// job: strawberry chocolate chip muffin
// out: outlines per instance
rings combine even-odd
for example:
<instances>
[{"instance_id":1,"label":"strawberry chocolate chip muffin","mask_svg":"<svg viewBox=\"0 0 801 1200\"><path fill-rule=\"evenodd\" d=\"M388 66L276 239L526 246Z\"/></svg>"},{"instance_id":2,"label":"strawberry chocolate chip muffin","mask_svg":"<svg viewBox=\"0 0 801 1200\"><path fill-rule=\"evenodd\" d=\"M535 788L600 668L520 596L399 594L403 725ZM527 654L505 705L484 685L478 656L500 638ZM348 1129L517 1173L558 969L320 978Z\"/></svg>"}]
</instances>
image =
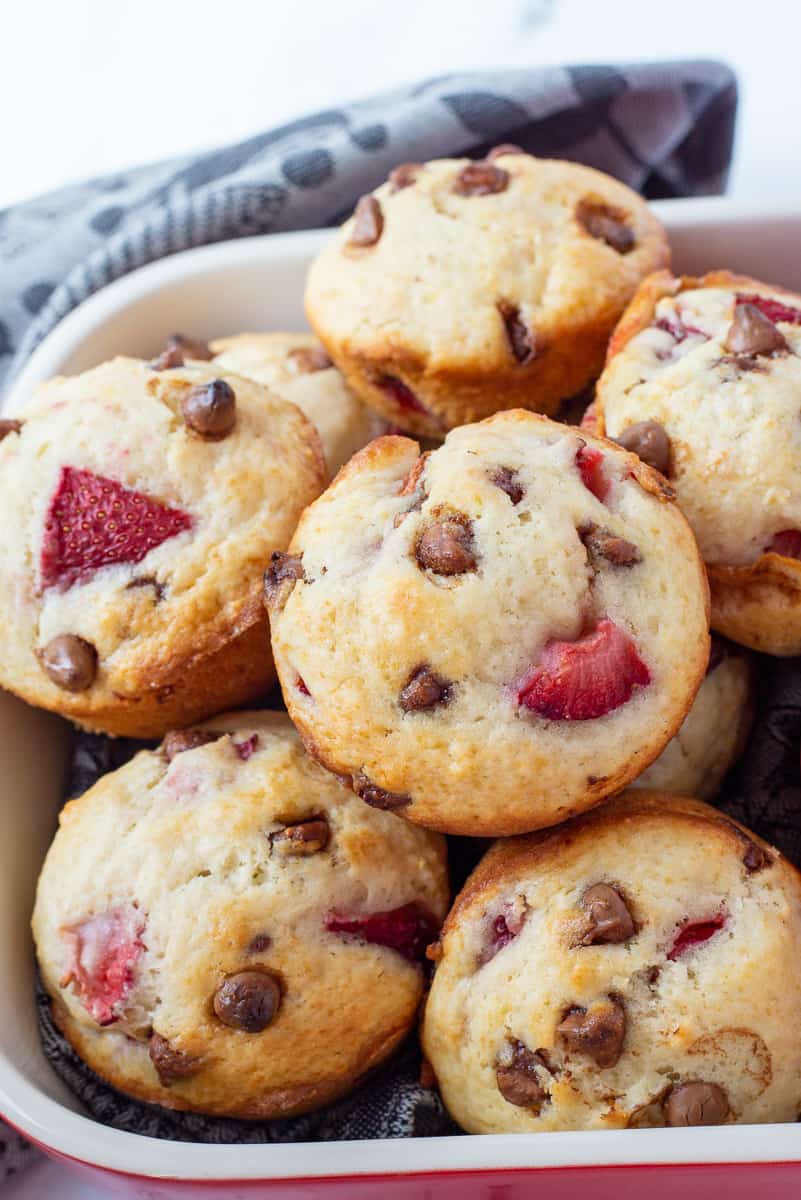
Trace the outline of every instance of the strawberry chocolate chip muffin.
<instances>
[{"instance_id":1,"label":"strawberry chocolate chip muffin","mask_svg":"<svg viewBox=\"0 0 801 1200\"><path fill-rule=\"evenodd\" d=\"M467 1132L480 1133L795 1121L801 1108L801 976L795 967L801 954L801 876L777 851L703 803L652 792L632 792L555 830L496 843L470 877L446 922L440 944L429 952L438 962L424 1017L423 1045L450 1113Z\"/></svg>"},{"instance_id":2,"label":"strawberry chocolate chip muffin","mask_svg":"<svg viewBox=\"0 0 801 1200\"><path fill-rule=\"evenodd\" d=\"M302 509L323 487L324 469L317 433L300 411L255 382L203 364L157 371L136 360L120 358L82 374L49 382L0 444L0 501L8 533L0 549L0 585L4 598L4 619L0 633L0 684L36 705L54 710L93 730L151 737L262 693L274 678L261 599L261 574L270 550L288 543Z\"/></svg>"},{"instance_id":3,"label":"strawberry chocolate chip muffin","mask_svg":"<svg viewBox=\"0 0 801 1200\"><path fill-rule=\"evenodd\" d=\"M801 297L752 279L718 271L699 279L658 273L643 284L611 340L608 362L596 391L597 431L622 443L668 477L694 531L710 576L713 626L724 635L753 648L778 656L801 653L801 334Z\"/></svg>"},{"instance_id":4,"label":"strawberry chocolate chip muffin","mask_svg":"<svg viewBox=\"0 0 801 1200\"><path fill-rule=\"evenodd\" d=\"M519 409L451 432L442 447L421 457L417 443L404 437L379 438L355 456L321 498L306 510L287 553L276 552L264 577L274 654L287 706L311 753L350 784L366 802L443 832L482 836L520 832L556 823L620 790L654 760L683 722L708 664L707 581L690 531L662 477L618 446Z\"/></svg>"},{"instance_id":5,"label":"strawberry chocolate chip muffin","mask_svg":"<svg viewBox=\"0 0 801 1200\"><path fill-rule=\"evenodd\" d=\"M187 359L199 356L213 361L215 367L245 376L269 387L270 391L298 405L317 429L322 443L329 473L332 477L352 455L374 437L384 432L387 425L352 393L319 342L311 334L272 332L268 333L245 333L216 340L208 345L176 335L169 339L165 352L173 366L176 353Z\"/></svg>"},{"instance_id":6,"label":"strawberry chocolate chip muffin","mask_svg":"<svg viewBox=\"0 0 801 1200\"><path fill-rule=\"evenodd\" d=\"M485 162L451 159L399 166L376 192L360 199L354 214L313 264L307 281L306 310L311 324L354 391L392 422L415 433L432 436L503 409L522 406L552 415L562 400L578 392L601 371L608 337L643 276L669 262L665 233L640 196L603 173L573 163L538 159L513 147L498 147Z\"/></svg>"},{"instance_id":7,"label":"strawberry chocolate chip muffin","mask_svg":"<svg viewBox=\"0 0 801 1200\"><path fill-rule=\"evenodd\" d=\"M261 712L227 715L200 727L169 734L157 752L144 751L66 807L39 881L33 924L39 963L57 1023L85 1063L115 1087L150 1103L222 1116L272 1119L322 1106L346 1092L392 1052L412 1027L425 982L422 961L447 909L448 889L443 840L362 804L339 782L309 759L285 715Z\"/></svg>"},{"instance_id":8,"label":"strawberry chocolate chip muffin","mask_svg":"<svg viewBox=\"0 0 801 1200\"><path fill-rule=\"evenodd\" d=\"M714 634L708 669L691 709L680 729L659 757L631 786L668 792L710 800L718 794L726 774L744 749L755 715L755 675L751 655L738 646Z\"/></svg>"}]
</instances>

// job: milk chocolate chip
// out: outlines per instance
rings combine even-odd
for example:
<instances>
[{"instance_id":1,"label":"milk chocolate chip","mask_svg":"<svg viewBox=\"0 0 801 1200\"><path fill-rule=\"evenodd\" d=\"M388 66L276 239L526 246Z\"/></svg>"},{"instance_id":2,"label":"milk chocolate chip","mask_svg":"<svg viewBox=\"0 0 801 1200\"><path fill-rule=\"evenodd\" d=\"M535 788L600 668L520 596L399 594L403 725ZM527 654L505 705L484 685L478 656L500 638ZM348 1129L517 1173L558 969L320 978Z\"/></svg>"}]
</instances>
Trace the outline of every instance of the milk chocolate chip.
<instances>
[{"instance_id":1,"label":"milk chocolate chip","mask_svg":"<svg viewBox=\"0 0 801 1200\"><path fill-rule=\"evenodd\" d=\"M444 518L425 529L418 539L415 552L419 566L441 575L450 576L476 571L477 563L473 550L473 540L471 523L467 517L459 515Z\"/></svg>"},{"instance_id":2,"label":"milk chocolate chip","mask_svg":"<svg viewBox=\"0 0 801 1200\"><path fill-rule=\"evenodd\" d=\"M510 468L500 467L492 471L489 477L492 483L507 494L513 505L517 505L522 499L525 494L525 489L520 482L516 472Z\"/></svg>"},{"instance_id":3,"label":"milk chocolate chip","mask_svg":"<svg viewBox=\"0 0 801 1200\"><path fill-rule=\"evenodd\" d=\"M309 346L305 347L297 347L289 351L288 358L298 374L308 374L331 368L333 364L331 359L321 346Z\"/></svg>"},{"instance_id":4,"label":"milk chocolate chip","mask_svg":"<svg viewBox=\"0 0 801 1200\"><path fill-rule=\"evenodd\" d=\"M280 612L285 605L297 581L306 580L302 562L302 555L292 555L286 552L274 551L271 555L269 564L264 573L263 582L265 602L270 611Z\"/></svg>"},{"instance_id":5,"label":"milk chocolate chip","mask_svg":"<svg viewBox=\"0 0 801 1200\"><path fill-rule=\"evenodd\" d=\"M279 1009L281 1001L281 988L274 976L263 971L245 970L230 976L221 984L214 995L213 1008L217 1018L227 1026L249 1033L258 1033L267 1028L274 1019Z\"/></svg>"},{"instance_id":6,"label":"milk chocolate chip","mask_svg":"<svg viewBox=\"0 0 801 1200\"><path fill-rule=\"evenodd\" d=\"M400 693L399 702L404 712L427 710L439 705L449 704L452 692L452 684L423 663L414 670Z\"/></svg>"},{"instance_id":7,"label":"milk chocolate chip","mask_svg":"<svg viewBox=\"0 0 801 1200\"><path fill-rule=\"evenodd\" d=\"M201 1065L201 1060L196 1056L192 1056L173 1047L169 1040L154 1032L148 1042L148 1053L162 1085L168 1087L178 1081L189 1077L197 1073Z\"/></svg>"},{"instance_id":8,"label":"milk chocolate chip","mask_svg":"<svg viewBox=\"0 0 801 1200\"><path fill-rule=\"evenodd\" d=\"M481 196L503 192L508 186L511 177L507 171L488 161L468 163L457 175L454 184L454 191L458 194L464 196Z\"/></svg>"},{"instance_id":9,"label":"milk chocolate chip","mask_svg":"<svg viewBox=\"0 0 801 1200\"><path fill-rule=\"evenodd\" d=\"M642 556L637 546L625 539L617 536L591 522L579 528L579 535L589 554L592 559L603 559L615 567L630 567L641 562Z\"/></svg>"},{"instance_id":10,"label":"milk chocolate chip","mask_svg":"<svg viewBox=\"0 0 801 1200\"><path fill-rule=\"evenodd\" d=\"M171 762L179 754L215 742L225 735L221 732L210 730L188 729L168 732L162 742L161 751L167 762Z\"/></svg>"},{"instance_id":11,"label":"milk chocolate chip","mask_svg":"<svg viewBox=\"0 0 801 1200\"><path fill-rule=\"evenodd\" d=\"M517 362L523 364L529 362L535 357L536 349L536 342L533 332L525 323L520 314L519 306L503 299L496 304L504 325L507 339L512 353Z\"/></svg>"},{"instance_id":12,"label":"milk chocolate chip","mask_svg":"<svg viewBox=\"0 0 801 1200\"><path fill-rule=\"evenodd\" d=\"M70 692L81 692L87 690L94 682L97 672L97 651L91 643L76 635L62 634L52 639L40 653L41 663L47 675L58 687Z\"/></svg>"},{"instance_id":13,"label":"milk chocolate chip","mask_svg":"<svg viewBox=\"0 0 801 1200\"><path fill-rule=\"evenodd\" d=\"M233 430L236 419L236 400L234 391L228 383L221 379L216 379L208 384L193 388L182 401L181 408L185 423L194 432L206 440L218 440L224 438Z\"/></svg>"},{"instance_id":14,"label":"milk chocolate chip","mask_svg":"<svg viewBox=\"0 0 801 1200\"><path fill-rule=\"evenodd\" d=\"M634 921L623 897L616 887L604 883L598 883L587 888L581 897L580 904L586 915L586 925L579 944L586 946L597 944L616 944L624 942L634 935L635 931Z\"/></svg>"},{"instance_id":15,"label":"milk chocolate chip","mask_svg":"<svg viewBox=\"0 0 801 1200\"><path fill-rule=\"evenodd\" d=\"M625 1011L619 999L610 997L592 1005L587 1009L576 1006L569 1009L557 1027L557 1032L572 1050L587 1055L601 1068L614 1067L621 1055L625 1038L626 1024Z\"/></svg>"},{"instance_id":16,"label":"milk chocolate chip","mask_svg":"<svg viewBox=\"0 0 801 1200\"><path fill-rule=\"evenodd\" d=\"M790 349L782 334L770 319L751 303L741 303L736 306L733 321L726 336L724 346L731 354L751 356L764 356Z\"/></svg>"},{"instance_id":17,"label":"milk chocolate chip","mask_svg":"<svg viewBox=\"0 0 801 1200\"><path fill-rule=\"evenodd\" d=\"M669 1126L706 1126L723 1124L729 1114L729 1105L725 1093L718 1085L701 1081L692 1081L672 1088L663 1103L666 1121Z\"/></svg>"},{"instance_id":18,"label":"milk chocolate chip","mask_svg":"<svg viewBox=\"0 0 801 1200\"><path fill-rule=\"evenodd\" d=\"M348 241L348 246L363 247L371 246L378 242L383 232L384 221L383 214L379 201L373 195L365 195L359 199L354 211L354 223Z\"/></svg>"},{"instance_id":19,"label":"milk chocolate chip","mask_svg":"<svg viewBox=\"0 0 801 1200\"><path fill-rule=\"evenodd\" d=\"M327 846L330 835L329 825L325 818L316 818L287 826L283 829L271 835L270 841L274 850L284 856L306 856L322 851Z\"/></svg>"},{"instance_id":20,"label":"milk chocolate chip","mask_svg":"<svg viewBox=\"0 0 801 1200\"><path fill-rule=\"evenodd\" d=\"M665 476L669 475L670 470L671 450L670 441L664 427L653 419L632 424L613 440L622 447L638 455L642 461Z\"/></svg>"},{"instance_id":21,"label":"milk chocolate chip","mask_svg":"<svg viewBox=\"0 0 801 1200\"><path fill-rule=\"evenodd\" d=\"M578 205L576 211L576 219L586 232L595 239L603 241L621 255L630 251L635 243L635 236L626 222L625 215L621 210L603 203L584 199Z\"/></svg>"},{"instance_id":22,"label":"milk chocolate chip","mask_svg":"<svg viewBox=\"0 0 801 1200\"><path fill-rule=\"evenodd\" d=\"M510 1054L509 1047L500 1055L496 1065L496 1079L498 1090L507 1102L518 1107L526 1108L538 1114L544 1103L548 1101L549 1095L546 1089L540 1081L537 1071L548 1071L547 1065L539 1053L530 1051L521 1041L513 1041Z\"/></svg>"},{"instance_id":23,"label":"milk chocolate chip","mask_svg":"<svg viewBox=\"0 0 801 1200\"><path fill-rule=\"evenodd\" d=\"M23 426L23 422L19 420L7 418L8 419L0 419L0 442L8 435L15 432L20 432Z\"/></svg>"},{"instance_id":24,"label":"milk chocolate chip","mask_svg":"<svg viewBox=\"0 0 801 1200\"><path fill-rule=\"evenodd\" d=\"M372 807L386 811L393 811L407 806L412 803L411 797L406 794L394 793L381 788L376 785L364 774L360 774L353 779L353 788L363 801Z\"/></svg>"}]
</instances>

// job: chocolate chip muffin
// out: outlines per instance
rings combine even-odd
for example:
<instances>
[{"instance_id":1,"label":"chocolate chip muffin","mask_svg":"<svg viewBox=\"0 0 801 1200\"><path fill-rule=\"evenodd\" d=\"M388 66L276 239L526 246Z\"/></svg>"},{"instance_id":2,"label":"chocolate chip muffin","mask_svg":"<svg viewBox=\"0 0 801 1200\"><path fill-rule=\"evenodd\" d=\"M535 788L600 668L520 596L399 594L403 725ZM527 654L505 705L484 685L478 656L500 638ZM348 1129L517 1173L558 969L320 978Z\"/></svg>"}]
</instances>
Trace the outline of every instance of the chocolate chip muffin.
<instances>
[{"instance_id":1,"label":"chocolate chip muffin","mask_svg":"<svg viewBox=\"0 0 801 1200\"><path fill-rule=\"evenodd\" d=\"M801 1109L801 977L795 967L801 953L801 876L779 853L702 802L634 791L555 830L496 843L470 877L445 924L424 1019L423 1044L449 1111L467 1132L480 1133L795 1121Z\"/></svg>"},{"instance_id":2,"label":"chocolate chip muffin","mask_svg":"<svg viewBox=\"0 0 801 1200\"><path fill-rule=\"evenodd\" d=\"M223 1116L272 1119L320 1107L346 1092L393 1051L411 1028L423 990L422 960L448 906L444 842L386 813L372 811L307 757L285 714L258 712L218 717L203 727L169 734L157 752L144 751L66 807L39 881L33 924L39 963L57 1023L83 1060L117 1089L153 1104Z\"/></svg>"},{"instance_id":3,"label":"chocolate chip muffin","mask_svg":"<svg viewBox=\"0 0 801 1200\"><path fill-rule=\"evenodd\" d=\"M511 147L501 147L485 161L442 160L396 167L385 184L359 201L354 214L313 264L308 279L305 307L311 324L354 391L392 422L419 435L441 436L446 430L503 409L525 407L552 415L562 400L578 392L600 372L609 335L643 276L669 262L664 231L638 194L602 173L573 163L538 159Z\"/></svg>"},{"instance_id":4,"label":"chocolate chip muffin","mask_svg":"<svg viewBox=\"0 0 801 1200\"><path fill-rule=\"evenodd\" d=\"M801 429L799 402L801 387L801 298L776 287L718 270L700 279L659 273L644 283L611 339L608 362L597 388L598 431L619 441L668 476L694 532L709 572L713 627L734 640L773 655L794 655L801 652Z\"/></svg>"},{"instance_id":5,"label":"chocolate chip muffin","mask_svg":"<svg viewBox=\"0 0 801 1200\"><path fill-rule=\"evenodd\" d=\"M739 646L714 635L708 670L690 711L680 729L659 757L631 786L668 792L710 800L718 794L726 774L743 751L752 726L755 713L755 675L751 656Z\"/></svg>"},{"instance_id":6,"label":"chocolate chip muffin","mask_svg":"<svg viewBox=\"0 0 801 1200\"><path fill-rule=\"evenodd\" d=\"M0 443L0 503L8 533L0 550L0 589L6 601L0 635L0 684L36 705L59 712L92 730L149 737L259 695L274 679L261 596L261 574L270 550L288 543L302 509L324 486L324 465L316 431L299 409L256 383L204 363L158 371L137 360L118 358L83 374L51 381L32 401L21 424L13 422Z\"/></svg>"},{"instance_id":7,"label":"chocolate chip muffin","mask_svg":"<svg viewBox=\"0 0 801 1200\"><path fill-rule=\"evenodd\" d=\"M246 333L213 341L209 349L216 367L246 376L269 387L271 391L298 405L319 432L329 472L332 477L356 451L386 430L386 423L356 397L316 338L308 334L274 332L270 333Z\"/></svg>"},{"instance_id":8,"label":"chocolate chip muffin","mask_svg":"<svg viewBox=\"0 0 801 1200\"><path fill-rule=\"evenodd\" d=\"M306 510L287 553L275 553L265 577L274 655L288 709L310 752L353 786L365 801L440 831L480 836L514 833L556 823L620 790L656 758L684 720L708 664L707 584L691 533L662 477L616 445L518 409L451 432L442 447L420 457L417 442L399 436L378 439L356 455L320 499Z\"/></svg>"}]
</instances>

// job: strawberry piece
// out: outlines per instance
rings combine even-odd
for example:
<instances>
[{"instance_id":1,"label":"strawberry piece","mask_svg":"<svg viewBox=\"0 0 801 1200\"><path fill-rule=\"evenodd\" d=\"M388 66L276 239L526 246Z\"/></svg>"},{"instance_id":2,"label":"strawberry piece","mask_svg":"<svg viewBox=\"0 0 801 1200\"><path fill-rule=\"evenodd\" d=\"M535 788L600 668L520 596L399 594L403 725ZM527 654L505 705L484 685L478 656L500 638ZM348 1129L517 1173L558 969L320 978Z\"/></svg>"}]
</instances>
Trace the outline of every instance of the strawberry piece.
<instances>
[{"instance_id":1,"label":"strawberry piece","mask_svg":"<svg viewBox=\"0 0 801 1200\"><path fill-rule=\"evenodd\" d=\"M669 961L674 961L691 949L707 941L725 925L725 917L722 913L717 915L704 921L688 922L681 926L667 955Z\"/></svg>"},{"instance_id":2,"label":"strawberry piece","mask_svg":"<svg viewBox=\"0 0 801 1200\"><path fill-rule=\"evenodd\" d=\"M604 472L604 456L601 451L582 443L577 451L575 460L583 482L590 492L600 501L604 501L610 489L610 483Z\"/></svg>"},{"instance_id":3,"label":"strawberry piece","mask_svg":"<svg viewBox=\"0 0 801 1200\"><path fill-rule=\"evenodd\" d=\"M435 940L439 927L431 913L417 902L411 902L397 909L360 916L351 916L329 911L324 922L326 930L336 933L352 934L369 943L385 946L394 950L410 962L419 962L424 959L427 946Z\"/></svg>"},{"instance_id":4,"label":"strawberry piece","mask_svg":"<svg viewBox=\"0 0 801 1200\"><path fill-rule=\"evenodd\" d=\"M629 700L635 688L650 683L650 674L630 637L608 618L603 618L594 630L574 642L554 640L546 644L540 663L518 689L518 703L545 717L555 720L581 720L594 719L614 710Z\"/></svg>"},{"instance_id":5,"label":"strawberry piece","mask_svg":"<svg viewBox=\"0 0 801 1200\"><path fill-rule=\"evenodd\" d=\"M63 988L72 985L78 998L94 1020L101 1026L109 1025L118 1019L123 1005L133 986L135 965L145 947L141 939L146 922L137 910L131 907L116 909L93 916L63 931L71 944L70 964L60 984Z\"/></svg>"},{"instance_id":6,"label":"strawberry piece","mask_svg":"<svg viewBox=\"0 0 801 1200\"><path fill-rule=\"evenodd\" d=\"M418 399L410 387L397 377L390 375L386 375L381 378L378 385L401 409L429 415L429 411Z\"/></svg>"},{"instance_id":7,"label":"strawberry piece","mask_svg":"<svg viewBox=\"0 0 801 1200\"><path fill-rule=\"evenodd\" d=\"M124 563L138 563L153 549L168 539L192 527L192 518L181 510L169 507L139 492L126 488L118 482L85 470L63 467L46 516L40 562L41 588L56 586L67 588L105 566Z\"/></svg>"},{"instance_id":8,"label":"strawberry piece","mask_svg":"<svg viewBox=\"0 0 801 1200\"><path fill-rule=\"evenodd\" d=\"M247 761L252 755L258 747L259 742L259 738L258 734L254 734L242 742L234 742L233 747L238 757L243 761Z\"/></svg>"},{"instance_id":9,"label":"strawberry piece","mask_svg":"<svg viewBox=\"0 0 801 1200\"><path fill-rule=\"evenodd\" d=\"M782 322L801 325L801 309L792 307L772 298L761 296L757 294L748 294L738 293L736 297L736 305L749 304L754 306L773 323Z\"/></svg>"},{"instance_id":10,"label":"strawberry piece","mask_svg":"<svg viewBox=\"0 0 801 1200\"><path fill-rule=\"evenodd\" d=\"M790 529L776 534L767 548L767 552L775 553L782 556L795 559L801 559L801 531Z\"/></svg>"},{"instance_id":11,"label":"strawberry piece","mask_svg":"<svg viewBox=\"0 0 801 1200\"><path fill-rule=\"evenodd\" d=\"M506 904L502 912L497 915L491 920L487 933L487 940L479 955L479 965L483 965L488 962L518 936L524 925L529 910L519 905Z\"/></svg>"},{"instance_id":12,"label":"strawberry piece","mask_svg":"<svg viewBox=\"0 0 801 1200\"><path fill-rule=\"evenodd\" d=\"M295 686L300 693L305 696L311 698L311 694L305 682L299 674L296 679Z\"/></svg>"},{"instance_id":13,"label":"strawberry piece","mask_svg":"<svg viewBox=\"0 0 801 1200\"><path fill-rule=\"evenodd\" d=\"M670 333L677 343L681 343L690 336L701 336L708 341L708 335L702 330L686 322L680 315L677 314L673 317L663 317L654 322L654 327L663 331Z\"/></svg>"}]
</instances>

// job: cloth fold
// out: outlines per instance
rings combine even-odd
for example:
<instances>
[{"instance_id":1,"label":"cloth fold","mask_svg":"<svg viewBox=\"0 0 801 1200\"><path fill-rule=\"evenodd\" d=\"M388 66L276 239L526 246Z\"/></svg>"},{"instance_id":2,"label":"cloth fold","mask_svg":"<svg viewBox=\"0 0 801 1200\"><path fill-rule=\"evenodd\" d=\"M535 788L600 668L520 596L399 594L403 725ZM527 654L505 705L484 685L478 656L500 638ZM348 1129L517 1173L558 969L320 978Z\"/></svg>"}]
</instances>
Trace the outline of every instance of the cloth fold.
<instances>
[{"instance_id":1,"label":"cloth fold","mask_svg":"<svg viewBox=\"0 0 801 1200\"><path fill-rule=\"evenodd\" d=\"M449 155L480 157L494 144L511 141L538 155L573 159L609 172L650 198L713 194L724 188L731 154L737 98L736 80L727 66L712 61L563 67L448 75L341 108L317 113L225 148L87 181L0 212L0 382L10 382L41 339L77 304L108 283L141 265L188 248L232 238L334 224L349 213L357 197L381 182L396 163ZM352 1095L321 1112L289 1121L256 1124L171 1113L124 1098L89 1072L53 1026L48 1002L40 991L38 1000L44 1050L52 1065L98 1121L136 1132L181 1140L244 1142L431 1135L455 1131L436 1094L419 1084L419 1050L414 1041ZM77 736L72 787L76 795L131 754L133 745L87 735ZM801 688L798 684L796 719L786 714L760 731L777 780L801 721ZM757 800L760 773L753 752L743 765L742 792L732 793L735 816L743 811L770 824L770 813ZM0 1135L0 1178L33 1156L9 1129ZM777 781L783 815L774 828L780 835L801 803ZM465 839L457 850L469 867L480 848ZM769 715L773 692L764 698Z\"/></svg>"}]
</instances>

